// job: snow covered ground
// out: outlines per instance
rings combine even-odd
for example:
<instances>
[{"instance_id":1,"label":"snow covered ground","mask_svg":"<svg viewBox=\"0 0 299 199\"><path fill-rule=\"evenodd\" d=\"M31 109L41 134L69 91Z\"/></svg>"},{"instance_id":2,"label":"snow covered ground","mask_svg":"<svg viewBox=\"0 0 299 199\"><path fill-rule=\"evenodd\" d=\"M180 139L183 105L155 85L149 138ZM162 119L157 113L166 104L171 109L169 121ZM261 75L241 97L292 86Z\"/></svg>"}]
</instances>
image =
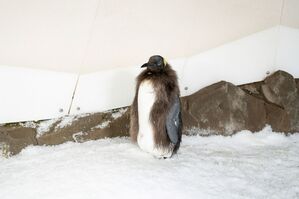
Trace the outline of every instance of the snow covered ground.
<instances>
[{"instance_id":1,"label":"snow covered ground","mask_svg":"<svg viewBox=\"0 0 299 199\"><path fill-rule=\"evenodd\" d=\"M288 136L281 134L273 133L268 126L261 132L253 134L246 131L241 132L231 137L213 136L209 137L189 136L184 136L179 153L171 159L156 159L141 151L126 138L107 139L82 143L69 143L51 147L29 146L18 155L8 159L0 158L0 199L32 199L36 198L43 199L56 199L123 198L145 198L154 199L181 198L185 199L192 198L196 199L203 198L275 198L286 199L299 198L299 134Z\"/></svg>"}]
</instances>

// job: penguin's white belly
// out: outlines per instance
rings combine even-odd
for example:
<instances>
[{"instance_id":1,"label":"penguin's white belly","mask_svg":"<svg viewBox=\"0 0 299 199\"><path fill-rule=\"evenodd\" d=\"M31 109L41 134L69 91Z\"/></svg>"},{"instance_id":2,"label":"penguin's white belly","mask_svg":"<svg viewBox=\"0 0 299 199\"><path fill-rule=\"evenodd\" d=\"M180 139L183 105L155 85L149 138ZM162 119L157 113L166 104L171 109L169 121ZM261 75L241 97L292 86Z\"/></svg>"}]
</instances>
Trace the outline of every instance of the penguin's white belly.
<instances>
[{"instance_id":1,"label":"penguin's white belly","mask_svg":"<svg viewBox=\"0 0 299 199\"><path fill-rule=\"evenodd\" d=\"M152 154L157 157L169 157L172 155L172 151L168 149L158 148L155 143L154 138L153 124L151 123L150 118L151 111L156 99L156 95L153 87L151 82L149 81L145 81L140 84L140 85L138 93L138 114L139 130L137 140L139 147L143 150Z\"/></svg>"}]
</instances>

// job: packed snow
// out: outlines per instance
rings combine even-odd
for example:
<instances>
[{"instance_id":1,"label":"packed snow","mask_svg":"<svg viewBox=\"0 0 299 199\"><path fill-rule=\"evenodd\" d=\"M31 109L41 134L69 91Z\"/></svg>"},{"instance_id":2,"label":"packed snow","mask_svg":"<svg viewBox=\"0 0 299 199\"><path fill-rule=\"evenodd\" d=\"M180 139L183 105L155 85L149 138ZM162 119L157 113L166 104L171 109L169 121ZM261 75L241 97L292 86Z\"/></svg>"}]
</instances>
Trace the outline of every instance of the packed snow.
<instances>
[{"instance_id":1,"label":"packed snow","mask_svg":"<svg viewBox=\"0 0 299 199\"><path fill-rule=\"evenodd\" d=\"M170 159L157 159L142 151L127 138L105 139L83 143L67 143L57 146L29 146L19 154L7 159L0 157L0 199L7 199L59 199L128 198L171 199L180 198L184 199L213 198L237 198L268 198L291 199L299 198L299 133L287 136L283 134L273 133L268 126L263 131L253 134L247 131L243 131L231 137L215 136L204 137L198 136L183 136L181 147L177 155Z\"/></svg>"}]
</instances>

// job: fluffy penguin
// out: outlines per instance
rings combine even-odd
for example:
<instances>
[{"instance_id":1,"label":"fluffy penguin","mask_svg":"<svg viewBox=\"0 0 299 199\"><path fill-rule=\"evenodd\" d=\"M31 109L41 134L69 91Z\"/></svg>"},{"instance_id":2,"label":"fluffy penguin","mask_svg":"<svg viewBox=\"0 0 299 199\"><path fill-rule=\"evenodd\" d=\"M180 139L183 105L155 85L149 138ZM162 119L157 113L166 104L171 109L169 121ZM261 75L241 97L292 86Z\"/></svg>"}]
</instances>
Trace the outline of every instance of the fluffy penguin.
<instances>
[{"instance_id":1,"label":"fluffy penguin","mask_svg":"<svg viewBox=\"0 0 299 199\"><path fill-rule=\"evenodd\" d=\"M180 93L176 73L166 61L164 58L158 55L155 55L149 58L148 62L142 65L141 68L147 68L141 72L137 78L136 90L134 100L131 107L130 118L130 135L133 142L137 142L140 148L158 158L169 158L175 153L176 153L180 146L182 131L182 121L181 116Z\"/></svg>"}]
</instances>

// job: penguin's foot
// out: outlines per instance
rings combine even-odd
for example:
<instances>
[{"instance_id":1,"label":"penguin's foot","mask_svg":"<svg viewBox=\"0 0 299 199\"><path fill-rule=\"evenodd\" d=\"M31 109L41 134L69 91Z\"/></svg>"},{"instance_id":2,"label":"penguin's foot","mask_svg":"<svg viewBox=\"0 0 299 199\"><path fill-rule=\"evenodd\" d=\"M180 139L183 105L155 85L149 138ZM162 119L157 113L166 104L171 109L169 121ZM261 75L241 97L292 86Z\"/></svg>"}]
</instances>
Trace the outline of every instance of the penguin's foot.
<instances>
[{"instance_id":1,"label":"penguin's foot","mask_svg":"<svg viewBox=\"0 0 299 199\"><path fill-rule=\"evenodd\" d=\"M169 158L172 156L173 152L173 148L171 147L155 147L153 151L152 150L152 154L156 157L160 159L164 159Z\"/></svg>"}]
</instances>

